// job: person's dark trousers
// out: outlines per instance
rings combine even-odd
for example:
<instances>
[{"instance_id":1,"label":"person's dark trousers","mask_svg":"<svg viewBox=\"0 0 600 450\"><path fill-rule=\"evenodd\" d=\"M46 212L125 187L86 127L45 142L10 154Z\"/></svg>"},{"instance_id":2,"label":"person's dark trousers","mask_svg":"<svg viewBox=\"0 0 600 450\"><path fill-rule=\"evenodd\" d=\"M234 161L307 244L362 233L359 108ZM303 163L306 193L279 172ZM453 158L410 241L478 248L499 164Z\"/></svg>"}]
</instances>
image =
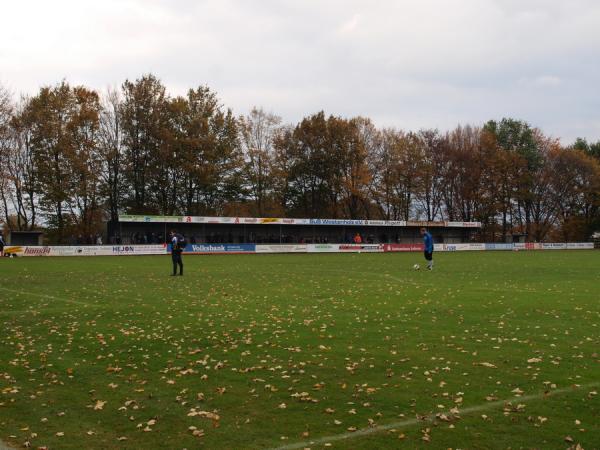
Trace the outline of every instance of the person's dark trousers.
<instances>
[{"instance_id":1,"label":"person's dark trousers","mask_svg":"<svg viewBox=\"0 0 600 450\"><path fill-rule=\"evenodd\" d=\"M173 275L177 275L177 266L179 266L179 274L183 276L183 264L182 259L181 252L172 252L173 271Z\"/></svg>"},{"instance_id":2,"label":"person's dark trousers","mask_svg":"<svg viewBox=\"0 0 600 450\"><path fill-rule=\"evenodd\" d=\"M427 268L428 270L432 270L433 268L433 260L432 255L433 257L433 251L430 252L426 251L424 252L424 256L427 261Z\"/></svg>"}]
</instances>

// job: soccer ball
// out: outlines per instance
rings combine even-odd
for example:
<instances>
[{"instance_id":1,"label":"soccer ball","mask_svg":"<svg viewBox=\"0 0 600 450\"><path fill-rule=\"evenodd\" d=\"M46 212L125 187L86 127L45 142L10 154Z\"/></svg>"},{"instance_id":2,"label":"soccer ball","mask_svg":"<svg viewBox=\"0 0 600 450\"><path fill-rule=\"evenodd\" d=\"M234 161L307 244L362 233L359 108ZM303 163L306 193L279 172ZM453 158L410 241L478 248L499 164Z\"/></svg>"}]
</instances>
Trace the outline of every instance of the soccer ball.
<instances>
[{"instance_id":1,"label":"soccer ball","mask_svg":"<svg viewBox=\"0 0 600 450\"><path fill-rule=\"evenodd\" d=\"M420 270L420 265L418 264L414 264L413 266L413 270Z\"/></svg>"}]
</instances>

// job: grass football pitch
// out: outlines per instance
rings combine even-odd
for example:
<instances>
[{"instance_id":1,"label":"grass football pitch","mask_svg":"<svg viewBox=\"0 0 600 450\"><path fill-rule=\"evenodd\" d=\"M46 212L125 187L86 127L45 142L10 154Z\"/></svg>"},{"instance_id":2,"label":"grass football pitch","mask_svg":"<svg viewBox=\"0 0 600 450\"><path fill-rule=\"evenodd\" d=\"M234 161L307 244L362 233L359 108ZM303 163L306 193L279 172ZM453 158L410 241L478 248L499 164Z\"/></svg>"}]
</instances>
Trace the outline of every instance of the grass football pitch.
<instances>
[{"instance_id":1,"label":"grass football pitch","mask_svg":"<svg viewBox=\"0 0 600 450\"><path fill-rule=\"evenodd\" d=\"M421 254L241 255L184 257L185 277L170 277L170 256L134 257L20 258L0 260L0 440L9 446L57 449L194 449L342 449L451 448L475 449L536 448L541 449L600 448L600 251L554 251L550 252L480 252L435 254L435 271L412 271L413 263L423 263Z\"/></svg>"}]
</instances>

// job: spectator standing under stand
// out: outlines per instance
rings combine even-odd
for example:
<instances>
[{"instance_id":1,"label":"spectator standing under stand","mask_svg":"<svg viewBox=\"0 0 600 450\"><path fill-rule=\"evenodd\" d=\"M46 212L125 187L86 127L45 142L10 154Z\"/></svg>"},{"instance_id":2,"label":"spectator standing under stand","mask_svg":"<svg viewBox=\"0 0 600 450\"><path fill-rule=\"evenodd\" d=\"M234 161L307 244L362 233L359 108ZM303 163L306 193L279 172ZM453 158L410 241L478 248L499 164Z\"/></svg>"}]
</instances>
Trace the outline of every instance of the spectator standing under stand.
<instances>
[{"instance_id":1,"label":"spectator standing under stand","mask_svg":"<svg viewBox=\"0 0 600 450\"><path fill-rule=\"evenodd\" d=\"M177 276L177 268L179 265L179 275L182 276L183 274L183 270L182 253L186 245L184 237L176 232L175 230L171 230L170 237L171 235L171 250L173 267L173 271L172 276Z\"/></svg>"},{"instance_id":2,"label":"spectator standing under stand","mask_svg":"<svg viewBox=\"0 0 600 450\"><path fill-rule=\"evenodd\" d=\"M354 243L357 244L362 244L362 238L359 233L355 233L357 234L354 237Z\"/></svg>"},{"instance_id":3,"label":"spectator standing under stand","mask_svg":"<svg viewBox=\"0 0 600 450\"><path fill-rule=\"evenodd\" d=\"M3 238L2 234L0 234L0 257L4 256L4 252L5 242Z\"/></svg>"}]
</instances>

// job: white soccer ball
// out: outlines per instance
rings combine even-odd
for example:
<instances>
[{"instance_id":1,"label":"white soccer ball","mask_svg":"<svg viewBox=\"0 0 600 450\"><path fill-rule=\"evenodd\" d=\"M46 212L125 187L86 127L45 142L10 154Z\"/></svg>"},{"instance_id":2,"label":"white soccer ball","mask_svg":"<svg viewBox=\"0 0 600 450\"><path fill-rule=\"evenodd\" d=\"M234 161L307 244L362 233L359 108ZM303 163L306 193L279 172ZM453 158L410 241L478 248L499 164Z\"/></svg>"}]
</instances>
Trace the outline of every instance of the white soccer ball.
<instances>
[{"instance_id":1,"label":"white soccer ball","mask_svg":"<svg viewBox=\"0 0 600 450\"><path fill-rule=\"evenodd\" d=\"M414 264L413 266L413 270L420 270L420 265L418 264Z\"/></svg>"}]
</instances>

